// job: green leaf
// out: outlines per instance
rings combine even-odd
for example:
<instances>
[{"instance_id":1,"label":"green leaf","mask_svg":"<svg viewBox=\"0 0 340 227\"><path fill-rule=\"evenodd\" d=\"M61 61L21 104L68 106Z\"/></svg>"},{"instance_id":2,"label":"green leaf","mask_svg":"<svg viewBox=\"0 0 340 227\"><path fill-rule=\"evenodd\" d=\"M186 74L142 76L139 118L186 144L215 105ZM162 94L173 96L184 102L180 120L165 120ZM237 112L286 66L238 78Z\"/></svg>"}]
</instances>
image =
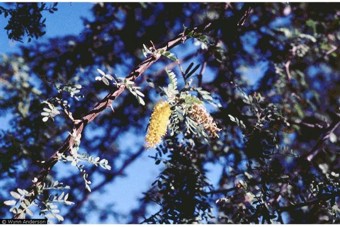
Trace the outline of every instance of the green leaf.
<instances>
[{"instance_id":1,"label":"green leaf","mask_svg":"<svg viewBox=\"0 0 340 227\"><path fill-rule=\"evenodd\" d=\"M87 183L85 186L88 191L91 192L91 189L89 185Z\"/></svg>"},{"instance_id":2,"label":"green leaf","mask_svg":"<svg viewBox=\"0 0 340 227\"><path fill-rule=\"evenodd\" d=\"M337 135L336 137L335 133L331 132L333 133L330 133L329 138L332 143L336 143L337 141Z\"/></svg>"},{"instance_id":3,"label":"green leaf","mask_svg":"<svg viewBox=\"0 0 340 227\"><path fill-rule=\"evenodd\" d=\"M67 205L73 205L75 203L70 201L69 201L65 201L63 202Z\"/></svg>"},{"instance_id":4,"label":"green leaf","mask_svg":"<svg viewBox=\"0 0 340 227\"><path fill-rule=\"evenodd\" d=\"M43 110L48 113L51 112L51 109L49 109L45 107L44 106Z\"/></svg>"},{"instance_id":5,"label":"green leaf","mask_svg":"<svg viewBox=\"0 0 340 227\"><path fill-rule=\"evenodd\" d=\"M60 196L59 194L58 200L62 200L65 194L63 191Z\"/></svg>"},{"instance_id":6,"label":"green leaf","mask_svg":"<svg viewBox=\"0 0 340 227\"><path fill-rule=\"evenodd\" d=\"M178 61L177 57L172 53L168 51L162 51L161 54L166 57L173 61Z\"/></svg>"},{"instance_id":7,"label":"green leaf","mask_svg":"<svg viewBox=\"0 0 340 227\"><path fill-rule=\"evenodd\" d=\"M25 219L26 216L24 212L20 209L18 211L19 217L18 215L18 219Z\"/></svg>"},{"instance_id":8,"label":"green leaf","mask_svg":"<svg viewBox=\"0 0 340 227\"><path fill-rule=\"evenodd\" d=\"M98 72L103 76L105 76L105 74L101 69L97 69Z\"/></svg>"},{"instance_id":9,"label":"green leaf","mask_svg":"<svg viewBox=\"0 0 340 227\"><path fill-rule=\"evenodd\" d=\"M8 206L11 206L16 204L16 200L6 200L8 201L4 201L4 204Z\"/></svg>"},{"instance_id":10,"label":"green leaf","mask_svg":"<svg viewBox=\"0 0 340 227\"><path fill-rule=\"evenodd\" d=\"M145 104L144 100L139 96L136 98L138 98L138 102L142 105L144 106Z\"/></svg>"},{"instance_id":11,"label":"green leaf","mask_svg":"<svg viewBox=\"0 0 340 227\"><path fill-rule=\"evenodd\" d=\"M317 41L315 37L312 36L307 34L301 34L303 33L299 34L299 37L303 38L308 39L314 43Z\"/></svg>"},{"instance_id":12,"label":"green leaf","mask_svg":"<svg viewBox=\"0 0 340 227\"><path fill-rule=\"evenodd\" d=\"M136 89L135 92L138 96L143 97L145 97L145 95L140 91Z\"/></svg>"},{"instance_id":13,"label":"green leaf","mask_svg":"<svg viewBox=\"0 0 340 227\"><path fill-rule=\"evenodd\" d=\"M33 212L31 210L27 208L26 210L25 210L28 215L33 216Z\"/></svg>"},{"instance_id":14,"label":"green leaf","mask_svg":"<svg viewBox=\"0 0 340 227\"><path fill-rule=\"evenodd\" d=\"M13 197L16 199L20 199L21 197L21 195L14 191L11 191L10 193L12 196Z\"/></svg>"},{"instance_id":15,"label":"green leaf","mask_svg":"<svg viewBox=\"0 0 340 227\"><path fill-rule=\"evenodd\" d=\"M31 204L29 200L28 199L24 199L23 202L25 205L30 206Z\"/></svg>"},{"instance_id":16,"label":"green leaf","mask_svg":"<svg viewBox=\"0 0 340 227\"><path fill-rule=\"evenodd\" d=\"M15 214L19 211L18 210L16 207L12 207L9 211L13 213L14 214Z\"/></svg>"},{"instance_id":17,"label":"green leaf","mask_svg":"<svg viewBox=\"0 0 340 227\"><path fill-rule=\"evenodd\" d=\"M111 81L112 80L114 79L113 76L112 76L108 74L106 74L105 77L106 78Z\"/></svg>"},{"instance_id":18,"label":"green leaf","mask_svg":"<svg viewBox=\"0 0 340 227\"><path fill-rule=\"evenodd\" d=\"M46 217L44 218L50 219L55 218L53 214L47 213L49 214L43 215Z\"/></svg>"},{"instance_id":19,"label":"green leaf","mask_svg":"<svg viewBox=\"0 0 340 227\"><path fill-rule=\"evenodd\" d=\"M44 116L49 116L51 114L47 112L42 112L41 115Z\"/></svg>"},{"instance_id":20,"label":"green leaf","mask_svg":"<svg viewBox=\"0 0 340 227\"><path fill-rule=\"evenodd\" d=\"M22 208L26 209L27 207L27 205L26 204L22 202L20 205Z\"/></svg>"},{"instance_id":21,"label":"green leaf","mask_svg":"<svg viewBox=\"0 0 340 227\"><path fill-rule=\"evenodd\" d=\"M62 221L64 221L64 219L61 215L57 214L55 214L55 216L57 219L57 220L61 222Z\"/></svg>"},{"instance_id":22,"label":"green leaf","mask_svg":"<svg viewBox=\"0 0 340 227\"><path fill-rule=\"evenodd\" d=\"M165 70L170 79L170 83L168 87L169 90L176 90L177 92L177 78L175 74L175 73L170 70L169 71L166 67Z\"/></svg>"},{"instance_id":23,"label":"green leaf","mask_svg":"<svg viewBox=\"0 0 340 227\"><path fill-rule=\"evenodd\" d=\"M109 80L104 77L103 76L102 80L105 85L109 86Z\"/></svg>"}]
</instances>

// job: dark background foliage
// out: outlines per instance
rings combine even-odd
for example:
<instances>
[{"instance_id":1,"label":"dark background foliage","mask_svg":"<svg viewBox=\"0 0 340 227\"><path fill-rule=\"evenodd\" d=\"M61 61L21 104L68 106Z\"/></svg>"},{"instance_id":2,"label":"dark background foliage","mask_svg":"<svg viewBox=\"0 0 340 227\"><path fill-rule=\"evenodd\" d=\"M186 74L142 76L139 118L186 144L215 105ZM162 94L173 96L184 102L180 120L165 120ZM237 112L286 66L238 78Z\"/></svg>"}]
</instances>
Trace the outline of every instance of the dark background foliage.
<instances>
[{"instance_id":1,"label":"dark background foliage","mask_svg":"<svg viewBox=\"0 0 340 227\"><path fill-rule=\"evenodd\" d=\"M166 86L168 82L163 68L174 65L168 59L162 58L135 81L145 95L146 106L139 105L132 95L126 92L114 101L114 112L105 111L85 128L80 148L92 155L106 158L113 168L109 171L102 170L94 166L87 169L89 175L99 179L91 191L99 191L107 184L114 182L117 177L124 176L126 169L145 152L149 152L157 165L161 165L161 172L154 176L154 182L142 196L138 205L123 219L131 223L340 223L339 204L339 100L340 82L339 65L340 11L338 3L321 4L309 3L246 3L107 3L93 5L93 20L84 19L84 30L80 35L55 38L29 45L23 44L20 53L1 57L1 90L0 109L2 114L13 114L9 129L1 131L0 154L1 198L8 198L8 193L17 187L24 188L28 187L41 168L41 160L47 160L62 144L66 133L72 129L68 119L60 117L46 123L41 121L42 101L58 95L55 84L79 83L83 86L81 99L77 101L68 96L62 98L69 100L74 118L80 118L108 93L108 88L98 81L94 81L97 67L109 73L127 74L145 58L141 51L144 43L150 47L152 41L157 47L178 35L185 27L190 28L214 21L214 27L206 33L208 40L207 49L198 47L190 40L172 50L186 66L192 62L201 66L193 76L198 85L212 93L222 106L213 111L212 115L220 128L219 138L211 141L208 145L196 138L181 138L167 135L158 150L145 151L142 142L135 142L132 149L126 148L128 144L115 142L130 132L134 138L143 138L148 120L155 102L158 98L154 88L148 85L150 80L157 86ZM61 208L65 219L72 223L87 222L89 216L97 215L103 224L113 216L118 223L122 219L119 207L108 207L101 211L85 189L82 177L78 172L59 179L55 167L49 174L50 179L61 181L70 186L70 197L76 205ZM38 38L44 34L44 19L41 15L42 10L56 11L58 6L38 3L17 3L11 9L0 8L0 13L10 18L6 29L10 39L18 40ZM218 177L218 184L212 185L207 177L207 164L221 170ZM0 204L0 216L8 215L8 207ZM102 192L102 196L110 200L114 195ZM250 82L254 76L260 77L254 83ZM93 136L90 132L98 130L102 131ZM180 75L178 68L173 68L175 72Z\"/></svg>"},{"instance_id":2,"label":"dark background foliage","mask_svg":"<svg viewBox=\"0 0 340 227\"><path fill-rule=\"evenodd\" d=\"M8 23L6 27L4 28L7 32L8 38L12 39L16 41L21 41L24 36L28 36L28 43L33 38L37 39L45 34L44 27L45 29L45 21L46 19L42 17L42 12L47 11L53 14L57 9L57 2L48 7L46 3L7 3L8 8L0 6L0 15L3 14L5 18L9 17Z\"/></svg>"}]
</instances>

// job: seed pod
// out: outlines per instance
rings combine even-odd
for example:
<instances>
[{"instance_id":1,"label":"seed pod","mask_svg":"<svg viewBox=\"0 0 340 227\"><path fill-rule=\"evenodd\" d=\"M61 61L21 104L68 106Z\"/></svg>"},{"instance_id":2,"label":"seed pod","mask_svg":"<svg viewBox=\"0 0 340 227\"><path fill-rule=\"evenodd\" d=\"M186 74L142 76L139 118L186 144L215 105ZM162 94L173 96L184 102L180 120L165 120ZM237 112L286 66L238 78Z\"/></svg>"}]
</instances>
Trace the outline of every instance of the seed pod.
<instances>
[{"instance_id":1,"label":"seed pod","mask_svg":"<svg viewBox=\"0 0 340 227\"><path fill-rule=\"evenodd\" d=\"M155 105L153 112L150 119L148 130L147 134L145 139L147 148L154 148L161 141L162 137L166 134L167 130L167 127L169 123L169 119L171 114L170 106L168 102L164 101L161 101Z\"/></svg>"}]
</instances>

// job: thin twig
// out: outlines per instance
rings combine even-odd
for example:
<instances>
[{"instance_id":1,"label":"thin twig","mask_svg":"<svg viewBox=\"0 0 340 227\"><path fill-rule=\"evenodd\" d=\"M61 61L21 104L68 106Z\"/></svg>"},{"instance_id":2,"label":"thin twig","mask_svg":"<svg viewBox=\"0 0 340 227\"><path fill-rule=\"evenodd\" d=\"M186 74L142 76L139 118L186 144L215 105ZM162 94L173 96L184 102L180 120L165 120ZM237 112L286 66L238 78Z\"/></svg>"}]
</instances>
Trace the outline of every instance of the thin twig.
<instances>
[{"instance_id":1,"label":"thin twig","mask_svg":"<svg viewBox=\"0 0 340 227\"><path fill-rule=\"evenodd\" d=\"M339 127L340 123L340 121L336 121L331 124L322 135L318 141L312 149L311 151L303 155L302 158L306 158L310 163L314 157L321 151L321 147L326 140L329 139L331 133L332 133Z\"/></svg>"},{"instance_id":2,"label":"thin twig","mask_svg":"<svg viewBox=\"0 0 340 227\"><path fill-rule=\"evenodd\" d=\"M291 62L289 59L285 64L285 68L288 80L291 80L290 67L289 69Z\"/></svg>"},{"instance_id":3,"label":"thin twig","mask_svg":"<svg viewBox=\"0 0 340 227\"><path fill-rule=\"evenodd\" d=\"M338 47L333 45L332 44L332 48L328 51L326 52L325 57L329 55L335 51L335 49L336 51Z\"/></svg>"},{"instance_id":4,"label":"thin twig","mask_svg":"<svg viewBox=\"0 0 340 227\"><path fill-rule=\"evenodd\" d=\"M340 194L339 192L335 192L333 193L319 196L318 198L314 199L301 203L291 205L283 207L278 207L278 212L288 211L292 211L298 208L305 207L303 206L308 206L324 201L326 201L335 197L339 196Z\"/></svg>"}]
</instances>

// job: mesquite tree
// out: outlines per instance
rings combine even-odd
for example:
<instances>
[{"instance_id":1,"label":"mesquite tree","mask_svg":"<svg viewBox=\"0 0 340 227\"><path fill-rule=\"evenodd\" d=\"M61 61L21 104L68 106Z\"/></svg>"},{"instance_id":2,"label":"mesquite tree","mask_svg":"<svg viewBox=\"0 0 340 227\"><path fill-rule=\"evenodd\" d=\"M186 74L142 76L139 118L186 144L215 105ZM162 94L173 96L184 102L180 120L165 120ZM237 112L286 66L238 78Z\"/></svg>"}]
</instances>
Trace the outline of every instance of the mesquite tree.
<instances>
[{"instance_id":1,"label":"mesquite tree","mask_svg":"<svg viewBox=\"0 0 340 227\"><path fill-rule=\"evenodd\" d=\"M339 4L237 3L97 3L92 8L93 20L84 19L84 31L78 36L66 36L22 46L19 54L1 56L1 93L0 107L10 120L10 125L1 131L1 202L0 217L10 214L15 218L44 217L51 221L88 222L93 215L103 224L112 221L130 223L340 223L339 174L339 84L340 79L339 66L340 12ZM130 165L137 161L146 151L160 171L146 191L140 195L139 205L124 214L109 201L117 195L103 191L106 186L121 187L116 178L124 176ZM100 207L99 196L109 203L104 207ZM213 169L215 182L207 176ZM26 33L19 33L18 39Z\"/></svg>"}]
</instances>

